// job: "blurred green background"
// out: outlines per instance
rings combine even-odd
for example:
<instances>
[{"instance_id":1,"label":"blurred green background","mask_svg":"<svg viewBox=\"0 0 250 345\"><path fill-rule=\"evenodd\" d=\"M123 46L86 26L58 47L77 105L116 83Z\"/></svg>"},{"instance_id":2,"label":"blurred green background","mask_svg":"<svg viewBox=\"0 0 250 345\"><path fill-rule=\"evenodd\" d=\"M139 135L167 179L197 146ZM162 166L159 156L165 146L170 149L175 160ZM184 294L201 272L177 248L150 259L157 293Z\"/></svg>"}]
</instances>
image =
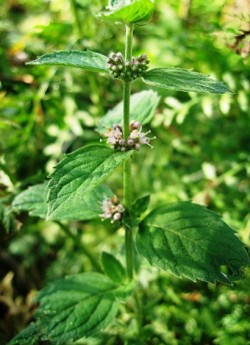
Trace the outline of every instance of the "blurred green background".
<instances>
[{"instance_id":1,"label":"blurred green background","mask_svg":"<svg viewBox=\"0 0 250 345\"><path fill-rule=\"evenodd\" d=\"M98 222L71 223L64 229L56 223L12 213L11 202L15 195L29 186L44 181L62 155L91 142L99 142L100 136L95 130L101 116L120 101L122 96L121 84L105 76L74 69L24 66L26 62L53 50L76 49L90 49L107 55L112 51L123 51L124 39L124 27L98 20L95 14L106 6L106 0L2 0L0 10L0 233L0 345L4 345L31 320L34 309L31 298L47 282L67 274L98 269L97 261L102 250L107 250L122 256L123 231L115 229L111 224ZM201 0L156 0L156 10L150 23L135 27L134 54L147 53L151 61L151 67L176 66L201 72L223 81L233 90L235 94L213 95L198 95L191 93L178 93L158 90L162 100L150 127L156 138L153 151L145 147L136 156L134 168L134 197L152 192L151 205L180 200L193 200L216 211L234 228L248 249L250 248L250 188L249 184L250 166L250 79L250 5L248 0L212 0L208 3ZM95 338L78 341L77 344L149 344L187 345L191 344L250 345L250 272L246 270L244 279L233 286L216 285L180 280L169 274L153 270L144 263L141 275L144 323L142 339L135 338L132 310L124 307L119 319L103 334ZM122 171L118 169L107 183L122 197ZM133 93L145 89L145 84L137 81L133 86Z\"/></svg>"}]
</instances>

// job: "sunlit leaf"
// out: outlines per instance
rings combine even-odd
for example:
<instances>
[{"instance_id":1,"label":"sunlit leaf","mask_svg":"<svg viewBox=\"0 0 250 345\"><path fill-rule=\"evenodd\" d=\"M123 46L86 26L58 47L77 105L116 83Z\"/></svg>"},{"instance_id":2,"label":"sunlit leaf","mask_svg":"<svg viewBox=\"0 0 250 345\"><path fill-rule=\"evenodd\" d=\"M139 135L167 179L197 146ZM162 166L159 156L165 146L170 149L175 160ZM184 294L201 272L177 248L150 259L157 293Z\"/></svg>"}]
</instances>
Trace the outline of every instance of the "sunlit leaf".
<instances>
[{"instance_id":1,"label":"sunlit leaf","mask_svg":"<svg viewBox=\"0 0 250 345\"><path fill-rule=\"evenodd\" d=\"M151 17L154 10L154 5L152 1L148 0L135 0L130 3L126 4L123 0L124 6L121 6L121 2L116 1L112 1L113 4L113 9L111 6L111 11L105 12L101 14L101 17L107 20L111 21L129 23L135 23L148 21ZM120 6L114 6L115 5L119 4L118 5Z\"/></svg>"},{"instance_id":2,"label":"sunlit leaf","mask_svg":"<svg viewBox=\"0 0 250 345\"><path fill-rule=\"evenodd\" d=\"M143 77L143 81L147 84L157 87L171 90L176 91L192 92L205 93L216 93L221 94L227 92L232 92L229 88L222 83L212 79L209 76L196 72L179 68L156 68L144 73Z\"/></svg>"},{"instance_id":3,"label":"sunlit leaf","mask_svg":"<svg viewBox=\"0 0 250 345\"><path fill-rule=\"evenodd\" d=\"M118 152L108 147L100 145L90 145L82 148L69 154L60 162L59 162L51 176L51 179L48 185L48 200L49 206L48 213L48 217L52 219L69 215L74 207L79 208L84 199L90 191L91 191L107 177L125 160L132 155L133 151L122 152Z\"/></svg>"},{"instance_id":4,"label":"sunlit leaf","mask_svg":"<svg viewBox=\"0 0 250 345\"><path fill-rule=\"evenodd\" d=\"M137 246L139 251L147 260L150 264L171 272L178 276L187 277L195 281L200 280L211 282L220 281L225 282L229 282L240 277L242 268L249 265L249 258L242 244L233 231L228 225L224 223L218 215L202 206L187 202L183 202L170 205L162 206L155 209L141 222L137 239ZM222 266L228 267L229 272L226 274L221 271Z\"/></svg>"},{"instance_id":5,"label":"sunlit leaf","mask_svg":"<svg viewBox=\"0 0 250 345\"><path fill-rule=\"evenodd\" d=\"M120 7L126 5L130 3L130 0L109 0L109 4L108 7L111 8Z\"/></svg>"},{"instance_id":6,"label":"sunlit leaf","mask_svg":"<svg viewBox=\"0 0 250 345\"><path fill-rule=\"evenodd\" d=\"M53 65L79 68L91 71L104 72L108 72L107 63L107 57L101 54L95 52L89 51L78 51L70 50L68 51L58 51L40 56L36 60L26 63L29 65Z\"/></svg>"},{"instance_id":7,"label":"sunlit leaf","mask_svg":"<svg viewBox=\"0 0 250 345\"><path fill-rule=\"evenodd\" d=\"M104 197L112 197L113 194L109 187L103 185L99 185L93 190L78 204L71 207L68 204L68 212L59 214L52 219L55 220L88 220L100 217L101 211L101 202ZM12 204L15 209L19 211L28 211L31 216L37 216L41 218L46 218L48 213L47 192L48 194L47 186L47 182L32 186L22 192L15 197Z\"/></svg>"},{"instance_id":8,"label":"sunlit leaf","mask_svg":"<svg viewBox=\"0 0 250 345\"><path fill-rule=\"evenodd\" d=\"M157 93L151 90L146 90L148 91L143 91L132 95L131 99L130 112L130 116L131 120L139 121L143 125L144 125L150 122L152 118L159 103L160 98ZM109 111L105 116L101 118L97 129L99 133L104 134L108 128L112 128L113 124L121 124L123 116L123 102L120 102L119 104Z\"/></svg>"}]
</instances>

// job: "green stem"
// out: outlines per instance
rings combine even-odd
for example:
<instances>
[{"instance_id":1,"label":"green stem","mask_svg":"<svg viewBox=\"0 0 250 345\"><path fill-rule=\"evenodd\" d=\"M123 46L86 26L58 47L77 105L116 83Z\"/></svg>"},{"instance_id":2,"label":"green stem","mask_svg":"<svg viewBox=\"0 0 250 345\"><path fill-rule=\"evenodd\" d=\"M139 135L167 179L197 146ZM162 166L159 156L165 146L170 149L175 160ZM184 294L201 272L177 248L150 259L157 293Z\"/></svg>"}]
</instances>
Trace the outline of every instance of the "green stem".
<instances>
[{"instance_id":1,"label":"green stem","mask_svg":"<svg viewBox=\"0 0 250 345\"><path fill-rule=\"evenodd\" d=\"M133 280L134 260L134 248L133 229L129 225L125 224L125 238L126 256L127 272L129 279ZM130 129L130 103L131 85L131 81L124 81L123 96L124 111L123 114L123 128L124 138L127 139L129 135ZM129 213L132 207L132 189L131 166L131 160L129 159L124 162L124 201L125 207ZM125 55L125 61L130 61L132 57L132 50L133 28L133 24L129 24L131 25L126 25L126 32Z\"/></svg>"},{"instance_id":2,"label":"green stem","mask_svg":"<svg viewBox=\"0 0 250 345\"><path fill-rule=\"evenodd\" d=\"M136 317L138 330L138 334L140 335L142 330L143 317L142 316L142 309L141 300L138 292L135 290L134 294L134 298L136 307Z\"/></svg>"}]
</instances>

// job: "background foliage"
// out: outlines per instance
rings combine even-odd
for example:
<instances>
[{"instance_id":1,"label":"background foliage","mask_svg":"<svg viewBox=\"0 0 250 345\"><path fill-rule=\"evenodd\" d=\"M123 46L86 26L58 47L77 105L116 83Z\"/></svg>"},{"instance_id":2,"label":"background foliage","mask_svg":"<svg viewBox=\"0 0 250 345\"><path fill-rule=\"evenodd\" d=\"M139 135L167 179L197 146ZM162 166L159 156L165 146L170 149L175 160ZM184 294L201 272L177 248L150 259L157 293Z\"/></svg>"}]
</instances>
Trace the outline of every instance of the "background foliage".
<instances>
[{"instance_id":1,"label":"background foliage","mask_svg":"<svg viewBox=\"0 0 250 345\"><path fill-rule=\"evenodd\" d=\"M31 302L35 292L47 282L68 274L101 269L98 263L98 254L103 250L111 251L119 257L118 249L123 241L123 231L115 229L110 223L89 222L65 224L28 217L26 213L14 214L10 206L15 195L29 186L43 181L63 155L91 142L98 142L100 138L95 129L101 116L120 101L122 92L120 84L104 76L72 69L25 66L25 62L47 52L64 49L91 49L107 55L114 50L122 50L124 35L119 25L110 25L96 19L94 13L105 6L105 1L61 0L44 1L40 0L2 0L0 10L0 80L0 216L1 222L0 261L0 345L4 344L30 321L34 308ZM150 203L190 200L206 205L220 214L235 230L249 249L250 245L249 187L250 85L249 35L239 39L240 30L249 30L250 14L248 1L213 0L208 4L200 0L158 1L157 8L150 24L136 27L135 56L146 51L151 61L151 66L179 66L208 74L228 84L236 93L217 96L179 93L160 90L161 102L151 125L152 133L157 137L153 150L143 149L136 157L137 164L134 168L134 185L135 197L140 194L155 193ZM130 318L131 310L126 309L118 322L112 325L107 332L94 339L78 341L78 344L137 344L143 341L147 344L226 344L246 345L249 340L250 327L249 272L245 272L246 278L233 286L216 285L180 280L163 272L155 271L144 263L145 267L141 276L144 321L143 340L134 339L134 321ZM121 172L119 169L108 181L111 188L121 195ZM144 88L137 82L133 87L133 93ZM122 335L125 328L126 338Z\"/></svg>"}]
</instances>

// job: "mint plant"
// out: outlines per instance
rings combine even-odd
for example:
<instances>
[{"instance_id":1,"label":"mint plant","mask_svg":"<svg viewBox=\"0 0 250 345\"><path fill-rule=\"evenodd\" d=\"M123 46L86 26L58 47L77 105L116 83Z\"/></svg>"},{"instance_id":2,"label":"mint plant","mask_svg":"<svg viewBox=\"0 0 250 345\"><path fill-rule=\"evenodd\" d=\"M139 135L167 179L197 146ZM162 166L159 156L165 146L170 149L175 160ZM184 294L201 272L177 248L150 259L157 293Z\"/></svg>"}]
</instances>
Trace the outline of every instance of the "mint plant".
<instances>
[{"instance_id":1,"label":"mint plant","mask_svg":"<svg viewBox=\"0 0 250 345\"><path fill-rule=\"evenodd\" d=\"M230 283L241 277L243 267L249 265L249 258L242 244L233 231L218 215L204 207L190 202L180 202L173 204L160 205L153 209L149 208L150 196L143 195L136 199L133 193L132 176L131 172L132 164L136 164L134 157L143 145L152 146L152 139L158 140L142 128L149 123L159 102L159 96L153 90L143 91L130 96L132 83L140 77L145 84L170 90L190 92L213 93L221 94L230 91L224 84L199 73L179 68L167 67L150 69L147 55L143 54L138 57L133 57L132 50L133 33L137 23L147 23L155 9L151 0L110 0L107 11L100 13L100 18L112 22L119 22L126 27L125 53L111 52L109 56L89 51L60 51L44 55L29 63L31 65L53 65L80 68L88 71L105 73L112 78L119 79L123 88L123 101L102 118L97 129L102 137L100 144L94 144L83 147L65 156L56 166L48 181L31 187L16 196L12 204L16 210L27 210L32 215L58 222L65 220L75 220L106 219L125 229L125 266L114 256L106 252L101 253L102 273L86 272L73 275L51 283L38 294L36 300L39 304L34 321L23 331L10 341L10 345L39 344L44 341L50 344L68 344L81 338L91 336L101 331L116 318L120 305L124 305L130 298L134 300L138 325L138 340L142 329L138 292L140 287L138 281L138 262L145 258L150 265L169 271L179 277L184 277L197 281ZM123 165L123 200L119 200L115 193L102 183L119 165Z\"/></svg>"}]
</instances>

